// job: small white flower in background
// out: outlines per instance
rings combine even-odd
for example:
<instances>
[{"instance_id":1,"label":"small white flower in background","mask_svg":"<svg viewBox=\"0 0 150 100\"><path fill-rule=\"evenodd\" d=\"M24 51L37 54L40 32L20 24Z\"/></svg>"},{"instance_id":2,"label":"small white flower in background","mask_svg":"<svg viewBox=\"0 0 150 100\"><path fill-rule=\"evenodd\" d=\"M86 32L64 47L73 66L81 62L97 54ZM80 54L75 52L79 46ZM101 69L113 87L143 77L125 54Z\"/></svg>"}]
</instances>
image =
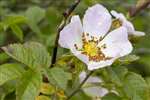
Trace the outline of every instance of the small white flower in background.
<instances>
[{"instance_id":1,"label":"small white flower in background","mask_svg":"<svg viewBox=\"0 0 150 100\"><path fill-rule=\"evenodd\" d=\"M86 85L91 84L95 84L93 83L100 84L102 83L102 80L101 79L97 77L91 77L93 76L89 77L87 81L86 81L84 85L85 85L85 87L83 85L83 91L88 95L94 98L98 98L102 97L108 93L109 91L105 88L98 86L96 86L86 87ZM85 78L86 76L86 72L81 72L81 75L80 73L79 77L81 83Z\"/></svg>"},{"instance_id":2,"label":"small white flower in background","mask_svg":"<svg viewBox=\"0 0 150 100\"><path fill-rule=\"evenodd\" d=\"M100 86L100 84L104 81L100 78L95 76L90 76L86 82L85 83L83 87L82 88L82 89L84 92L85 93L89 96L93 98L95 100L96 99L97 100L97 99L102 97L109 93L109 92L114 93L117 95L119 95L117 94L119 93L114 90L110 90L110 91L106 88ZM87 75L85 71L81 72L79 76L80 82L80 83L84 80ZM96 84L97 84L97 85L93 85ZM99 87L98 85L99 84Z\"/></svg>"},{"instance_id":3,"label":"small white flower in background","mask_svg":"<svg viewBox=\"0 0 150 100\"><path fill-rule=\"evenodd\" d=\"M128 39L128 35L126 27L122 26L119 27L115 29L110 32L112 23L112 18L110 14L106 8L99 4L96 4L88 9L85 14L83 20L83 25L78 15L76 15L71 18L71 22L67 25L64 28L60 33L59 43L61 47L67 48L70 49L73 54L87 65L89 70L92 70L104 67L109 66L117 59L121 57L129 54L132 50L133 49L131 44L129 40Z\"/></svg>"},{"instance_id":4,"label":"small white flower in background","mask_svg":"<svg viewBox=\"0 0 150 100\"><path fill-rule=\"evenodd\" d=\"M111 13L116 19L116 20L120 20L118 22L120 21L120 24L128 29L127 30L127 31L129 35L138 36L143 36L146 34L144 32L136 31L135 30L133 24L125 18L125 16L121 13L117 13L116 11L112 10Z\"/></svg>"}]
</instances>

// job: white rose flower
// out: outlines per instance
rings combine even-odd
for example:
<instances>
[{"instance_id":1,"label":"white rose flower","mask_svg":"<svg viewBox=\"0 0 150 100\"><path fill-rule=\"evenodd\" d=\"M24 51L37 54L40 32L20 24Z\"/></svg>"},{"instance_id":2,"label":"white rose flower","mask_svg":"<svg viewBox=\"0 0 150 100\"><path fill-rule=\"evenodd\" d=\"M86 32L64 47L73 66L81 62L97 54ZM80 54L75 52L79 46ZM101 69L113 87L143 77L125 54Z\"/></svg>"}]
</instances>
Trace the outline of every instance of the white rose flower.
<instances>
[{"instance_id":1,"label":"white rose flower","mask_svg":"<svg viewBox=\"0 0 150 100\"><path fill-rule=\"evenodd\" d=\"M87 65L89 70L92 70L109 66L117 59L121 57L129 54L132 50L133 49L131 44L129 40L128 39L128 35L126 27L122 26L110 32L109 32L111 27L112 19L111 15L110 14L106 8L99 4L96 4L88 9L85 14L83 20L83 25L78 15L76 15L71 18L71 22L67 25L64 28L60 33L59 41L60 46L71 50L71 51L76 57L82 61Z\"/></svg>"},{"instance_id":2,"label":"white rose flower","mask_svg":"<svg viewBox=\"0 0 150 100\"><path fill-rule=\"evenodd\" d=\"M138 36L143 36L146 34L144 32L136 31L135 30L135 29L132 23L126 19L126 17L121 13L117 13L116 11L112 10L111 13L114 17L120 21L120 24L123 24L121 25L127 28L127 31L129 35Z\"/></svg>"}]
</instances>

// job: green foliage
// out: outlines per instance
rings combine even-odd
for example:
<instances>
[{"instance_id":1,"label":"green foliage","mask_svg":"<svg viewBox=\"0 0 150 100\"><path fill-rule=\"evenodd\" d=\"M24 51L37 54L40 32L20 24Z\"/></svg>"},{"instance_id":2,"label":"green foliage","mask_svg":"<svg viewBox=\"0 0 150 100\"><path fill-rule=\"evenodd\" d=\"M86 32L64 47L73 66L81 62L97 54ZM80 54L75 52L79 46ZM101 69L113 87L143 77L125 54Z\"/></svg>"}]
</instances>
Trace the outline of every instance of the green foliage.
<instances>
[{"instance_id":1,"label":"green foliage","mask_svg":"<svg viewBox=\"0 0 150 100\"><path fill-rule=\"evenodd\" d=\"M149 100L149 95L148 97L149 93L148 86L145 81L140 75L139 75L131 72L127 74L124 80L124 89L127 96L133 100Z\"/></svg>"},{"instance_id":2,"label":"green foliage","mask_svg":"<svg viewBox=\"0 0 150 100\"><path fill-rule=\"evenodd\" d=\"M9 58L9 56L8 55L4 53L0 53L0 63L2 63L8 60Z\"/></svg>"},{"instance_id":3,"label":"green foliage","mask_svg":"<svg viewBox=\"0 0 150 100\"><path fill-rule=\"evenodd\" d=\"M22 68L23 67L18 64L3 64L5 65L1 65L0 68L0 85L1 85L8 81L18 79L16 78L22 77L20 76L24 73L24 69Z\"/></svg>"},{"instance_id":4,"label":"green foliage","mask_svg":"<svg viewBox=\"0 0 150 100\"><path fill-rule=\"evenodd\" d=\"M7 16L1 23L3 26L4 30L5 30L11 26L18 24L25 23L27 20L24 16L20 15L9 15L11 16Z\"/></svg>"},{"instance_id":5,"label":"green foliage","mask_svg":"<svg viewBox=\"0 0 150 100\"><path fill-rule=\"evenodd\" d=\"M45 10L39 7L33 7L29 8L25 13L26 18L27 16L28 21L27 21L30 27L33 31L39 35L41 34L41 32L38 26L37 25L45 16Z\"/></svg>"},{"instance_id":6,"label":"green foliage","mask_svg":"<svg viewBox=\"0 0 150 100\"><path fill-rule=\"evenodd\" d=\"M29 8L28 9L25 14L25 16L29 19L27 20L32 21L30 23L34 24L38 24L38 22L39 22L44 18L45 14L45 10L39 7L35 7L37 6Z\"/></svg>"},{"instance_id":7,"label":"green foliage","mask_svg":"<svg viewBox=\"0 0 150 100\"><path fill-rule=\"evenodd\" d=\"M129 72L126 68L122 67L115 67L113 68L108 68L107 70L109 79L107 80L110 80L105 82L110 83L111 81L113 85L114 84L117 91L121 96L123 98L129 98L126 100L130 99L135 100L148 100L149 98L149 90L148 85L144 79L145 78L143 78L139 75L135 73L131 72Z\"/></svg>"},{"instance_id":8,"label":"green foliage","mask_svg":"<svg viewBox=\"0 0 150 100\"><path fill-rule=\"evenodd\" d=\"M12 44L6 47L3 47L3 50L10 56L16 60L24 64L33 69L43 67L47 68L50 64L50 58L49 54L45 48L45 47L38 43L34 42L28 42L22 45L23 44Z\"/></svg>"},{"instance_id":9,"label":"green foliage","mask_svg":"<svg viewBox=\"0 0 150 100\"><path fill-rule=\"evenodd\" d=\"M39 96L35 99L38 100L50 100L52 99L47 96L41 96L43 95Z\"/></svg>"},{"instance_id":10,"label":"green foliage","mask_svg":"<svg viewBox=\"0 0 150 100\"><path fill-rule=\"evenodd\" d=\"M110 93L106 95L101 99L104 100L122 100L120 97L113 93Z\"/></svg>"},{"instance_id":11,"label":"green foliage","mask_svg":"<svg viewBox=\"0 0 150 100\"><path fill-rule=\"evenodd\" d=\"M12 16L8 16L5 18L4 19L0 24L1 30L4 30L5 31L9 29L10 27L11 29L13 34L21 41L23 41L23 32L19 25L27 22L27 20L24 16L20 15L10 15Z\"/></svg>"},{"instance_id":12,"label":"green foliage","mask_svg":"<svg viewBox=\"0 0 150 100\"><path fill-rule=\"evenodd\" d=\"M35 100L36 96L38 96L40 87L42 82L42 78L41 74L37 72L32 72L34 71L30 70L26 72L26 74L25 72L23 76L18 82L16 89L17 100Z\"/></svg>"},{"instance_id":13,"label":"green foliage","mask_svg":"<svg viewBox=\"0 0 150 100\"><path fill-rule=\"evenodd\" d=\"M71 100L91 100L91 98L84 94L85 93L81 91L79 92L74 96L73 96Z\"/></svg>"},{"instance_id":14,"label":"green foliage","mask_svg":"<svg viewBox=\"0 0 150 100\"><path fill-rule=\"evenodd\" d=\"M23 41L23 33L21 29L18 25L12 25L10 26L13 32L20 40L21 41Z\"/></svg>"},{"instance_id":15,"label":"green foliage","mask_svg":"<svg viewBox=\"0 0 150 100\"><path fill-rule=\"evenodd\" d=\"M51 95L55 93L55 87L48 83L42 83L40 90L41 93L47 95Z\"/></svg>"},{"instance_id":16,"label":"green foliage","mask_svg":"<svg viewBox=\"0 0 150 100\"><path fill-rule=\"evenodd\" d=\"M130 64L130 63L135 61L139 59L139 57L135 55L128 55L119 59L118 60L119 63L122 64Z\"/></svg>"},{"instance_id":17,"label":"green foliage","mask_svg":"<svg viewBox=\"0 0 150 100\"><path fill-rule=\"evenodd\" d=\"M23 41L23 33L21 29L18 25L12 25L10 26L15 35L21 40L19 41Z\"/></svg>"},{"instance_id":18,"label":"green foliage","mask_svg":"<svg viewBox=\"0 0 150 100\"><path fill-rule=\"evenodd\" d=\"M53 69L49 69L45 70L47 71L48 78L51 84L52 83L54 85L55 85L64 90L67 88L68 79L69 81L71 78L71 74L67 72L66 72L61 68L51 68Z\"/></svg>"},{"instance_id":19,"label":"green foliage","mask_svg":"<svg viewBox=\"0 0 150 100\"><path fill-rule=\"evenodd\" d=\"M0 96L0 100L5 100L6 96L13 92L15 90L16 86L15 81L9 81L4 84L0 86L0 94L1 92Z\"/></svg>"}]
</instances>

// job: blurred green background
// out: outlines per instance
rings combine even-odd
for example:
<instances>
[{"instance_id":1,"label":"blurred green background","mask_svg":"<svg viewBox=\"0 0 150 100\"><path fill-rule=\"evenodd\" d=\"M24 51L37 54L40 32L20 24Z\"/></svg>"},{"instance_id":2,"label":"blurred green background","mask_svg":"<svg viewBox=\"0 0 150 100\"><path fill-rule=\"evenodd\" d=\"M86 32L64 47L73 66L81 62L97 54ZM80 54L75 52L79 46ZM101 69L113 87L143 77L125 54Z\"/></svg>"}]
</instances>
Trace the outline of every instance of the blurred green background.
<instances>
[{"instance_id":1,"label":"blurred green background","mask_svg":"<svg viewBox=\"0 0 150 100\"><path fill-rule=\"evenodd\" d=\"M28 41L37 41L45 45L51 54L52 54L52 49L54 45L54 42L57 31L57 29L63 18L62 14L73 2L74 4L74 0L0 0L0 45L1 47L12 43L22 43ZM135 54L140 56L140 59L133 63L128 66L129 69L141 74L142 76L146 78L150 76L150 5L147 9L143 10L134 17L129 19L134 23L136 30L143 31L147 34L145 36L141 38L133 44L135 48L133 52ZM103 4L104 6L110 10L116 10L123 13L127 16L128 16L129 7L130 8L135 6L139 0L81 0L81 2L77 8L73 13L74 14L79 14L81 18L84 14L85 10L90 6L97 3ZM0 56L0 63L2 64L6 62L11 61L10 58L1 51ZM60 48L59 49L59 55L61 55L65 50Z\"/></svg>"}]
</instances>

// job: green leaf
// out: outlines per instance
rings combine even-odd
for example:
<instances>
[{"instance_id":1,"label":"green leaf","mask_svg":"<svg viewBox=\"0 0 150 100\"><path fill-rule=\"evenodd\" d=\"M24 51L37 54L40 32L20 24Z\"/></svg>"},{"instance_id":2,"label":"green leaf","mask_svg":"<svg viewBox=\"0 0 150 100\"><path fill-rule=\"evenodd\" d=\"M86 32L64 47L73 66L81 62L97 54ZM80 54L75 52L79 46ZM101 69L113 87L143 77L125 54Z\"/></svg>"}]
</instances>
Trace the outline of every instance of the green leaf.
<instances>
[{"instance_id":1,"label":"green leaf","mask_svg":"<svg viewBox=\"0 0 150 100\"><path fill-rule=\"evenodd\" d=\"M137 60L139 60L139 56L133 55L129 55L122 57L118 59L119 63L124 64L128 64Z\"/></svg>"},{"instance_id":2,"label":"green leaf","mask_svg":"<svg viewBox=\"0 0 150 100\"><path fill-rule=\"evenodd\" d=\"M104 100L122 100L120 97L113 93L110 93L106 95L101 99Z\"/></svg>"},{"instance_id":3,"label":"green leaf","mask_svg":"<svg viewBox=\"0 0 150 100\"><path fill-rule=\"evenodd\" d=\"M4 30L5 30L10 26L15 24L26 23L27 20L26 17L19 15L10 15L12 16L7 16L2 23L3 25Z\"/></svg>"},{"instance_id":4,"label":"green leaf","mask_svg":"<svg viewBox=\"0 0 150 100\"><path fill-rule=\"evenodd\" d=\"M38 96L40 87L42 82L42 75L38 72L34 72L30 70L24 74L18 83L16 89L16 96L17 100L36 100L34 99Z\"/></svg>"},{"instance_id":5,"label":"green leaf","mask_svg":"<svg viewBox=\"0 0 150 100\"><path fill-rule=\"evenodd\" d=\"M150 77L146 77L145 79L148 85L148 86L150 90ZM150 91L149 90L149 92L150 92Z\"/></svg>"},{"instance_id":6,"label":"green leaf","mask_svg":"<svg viewBox=\"0 0 150 100\"><path fill-rule=\"evenodd\" d=\"M56 85L60 88L64 90L67 88L67 84L69 79L71 79L71 74L66 72L61 68L59 68L55 67L55 68L45 70L47 71L48 78L51 84L52 83L54 85Z\"/></svg>"},{"instance_id":7,"label":"green leaf","mask_svg":"<svg viewBox=\"0 0 150 100\"><path fill-rule=\"evenodd\" d=\"M38 26L37 25L45 16L45 10L39 7L35 6L36 7L32 7L28 9L25 13L26 18L27 16L28 22L28 23L30 27L35 33L40 34L41 34L41 32Z\"/></svg>"},{"instance_id":8,"label":"green leaf","mask_svg":"<svg viewBox=\"0 0 150 100\"><path fill-rule=\"evenodd\" d=\"M1 32L4 28L4 23L2 22L0 22L0 30Z\"/></svg>"},{"instance_id":9,"label":"green leaf","mask_svg":"<svg viewBox=\"0 0 150 100\"><path fill-rule=\"evenodd\" d=\"M15 90L16 86L16 83L15 85L16 81L10 81L6 83L1 86L0 87L0 94L1 92L0 96L0 100L4 100L4 99L8 94L13 92ZM6 98L5 100L7 100Z\"/></svg>"},{"instance_id":10,"label":"green leaf","mask_svg":"<svg viewBox=\"0 0 150 100\"><path fill-rule=\"evenodd\" d=\"M84 93L83 91L80 91L74 95L70 100L92 100L92 98L91 98Z\"/></svg>"},{"instance_id":11,"label":"green leaf","mask_svg":"<svg viewBox=\"0 0 150 100\"><path fill-rule=\"evenodd\" d=\"M23 41L23 32L19 26L15 24L10 26L13 32L17 37L20 41Z\"/></svg>"},{"instance_id":12,"label":"green leaf","mask_svg":"<svg viewBox=\"0 0 150 100\"><path fill-rule=\"evenodd\" d=\"M37 96L36 100L50 100L52 99L47 96L41 95L39 96Z\"/></svg>"},{"instance_id":13,"label":"green leaf","mask_svg":"<svg viewBox=\"0 0 150 100\"><path fill-rule=\"evenodd\" d=\"M123 87L126 94L130 99L135 100L149 100L148 93L148 87L144 79L139 75L135 73L130 72L130 73L127 74L124 80L124 87Z\"/></svg>"},{"instance_id":14,"label":"green leaf","mask_svg":"<svg viewBox=\"0 0 150 100\"><path fill-rule=\"evenodd\" d=\"M4 100L5 96L4 92L3 94L2 92L0 95L0 100Z\"/></svg>"},{"instance_id":15,"label":"green leaf","mask_svg":"<svg viewBox=\"0 0 150 100\"><path fill-rule=\"evenodd\" d=\"M128 72L126 68L122 66L117 66L119 67L111 67L107 68L107 71L109 76L109 80L118 85L118 86L122 86L123 84L122 85L122 80L124 77Z\"/></svg>"},{"instance_id":16,"label":"green leaf","mask_svg":"<svg viewBox=\"0 0 150 100\"><path fill-rule=\"evenodd\" d=\"M1 54L0 52L0 63L2 63L6 61L10 58L6 53L2 52Z\"/></svg>"},{"instance_id":17,"label":"green leaf","mask_svg":"<svg viewBox=\"0 0 150 100\"><path fill-rule=\"evenodd\" d=\"M55 93L55 87L54 87L48 83L42 83L40 90L40 93L47 95L51 95L51 94Z\"/></svg>"},{"instance_id":18,"label":"green leaf","mask_svg":"<svg viewBox=\"0 0 150 100\"><path fill-rule=\"evenodd\" d=\"M0 68L0 85L1 85L8 81L13 80L22 76L22 74L24 71L24 69L22 68L23 67L18 64L3 64L5 65L1 65Z\"/></svg>"},{"instance_id":19,"label":"green leaf","mask_svg":"<svg viewBox=\"0 0 150 100\"><path fill-rule=\"evenodd\" d=\"M37 68L48 67L49 67L50 63L50 58L49 54L44 46L39 43L35 42L28 42L22 45L23 44L12 44L6 47L1 48L10 56L16 60L24 64L33 69Z\"/></svg>"},{"instance_id":20,"label":"green leaf","mask_svg":"<svg viewBox=\"0 0 150 100\"><path fill-rule=\"evenodd\" d=\"M45 10L39 7L35 6L30 8L26 11L25 15L28 19L29 21L30 19L31 23L36 23L36 24L40 21L45 17Z\"/></svg>"}]
</instances>

